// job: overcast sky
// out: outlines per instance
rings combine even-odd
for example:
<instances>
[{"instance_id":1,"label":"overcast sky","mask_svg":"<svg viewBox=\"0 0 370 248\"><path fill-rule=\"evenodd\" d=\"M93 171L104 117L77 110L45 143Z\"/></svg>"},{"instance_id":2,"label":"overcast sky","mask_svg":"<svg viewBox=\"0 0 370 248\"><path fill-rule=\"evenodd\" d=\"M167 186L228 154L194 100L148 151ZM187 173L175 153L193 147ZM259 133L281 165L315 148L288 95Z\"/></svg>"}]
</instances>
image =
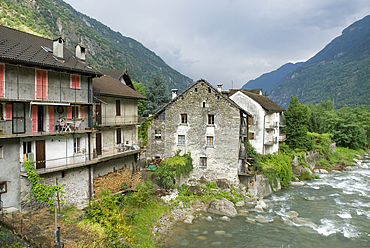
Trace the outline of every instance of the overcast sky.
<instances>
[{"instance_id":1,"label":"overcast sky","mask_svg":"<svg viewBox=\"0 0 370 248\"><path fill-rule=\"evenodd\" d=\"M234 88L240 88L248 81L273 70L288 62L306 61L327 45L331 40L340 35L343 29L354 22L370 14L370 0L227 0L86 0L66 0L69 4L77 10L103 23L124 36L133 38L158 55L170 66L195 81L201 78L205 79L214 86L220 83L224 85L223 89L231 88L232 80Z\"/></svg>"}]
</instances>

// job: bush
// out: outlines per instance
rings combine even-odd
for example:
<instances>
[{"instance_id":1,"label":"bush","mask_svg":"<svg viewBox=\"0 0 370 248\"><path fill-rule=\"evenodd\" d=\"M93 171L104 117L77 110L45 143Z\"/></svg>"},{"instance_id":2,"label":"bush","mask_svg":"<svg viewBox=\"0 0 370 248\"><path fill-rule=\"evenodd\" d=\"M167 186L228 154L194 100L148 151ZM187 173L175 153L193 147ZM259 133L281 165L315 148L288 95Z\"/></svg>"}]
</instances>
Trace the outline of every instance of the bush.
<instances>
[{"instance_id":1,"label":"bush","mask_svg":"<svg viewBox=\"0 0 370 248\"><path fill-rule=\"evenodd\" d=\"M268 177L272 188L277 188L277 182L276 178L278 177L280 180L281 187L284 188L288 187L288 183L293 179L293 174L291 164L291 156L285 155L277 155L269 154L260 157L259 166L261 170L262 173L267 177Z\"/></svg>"}]
</instances>

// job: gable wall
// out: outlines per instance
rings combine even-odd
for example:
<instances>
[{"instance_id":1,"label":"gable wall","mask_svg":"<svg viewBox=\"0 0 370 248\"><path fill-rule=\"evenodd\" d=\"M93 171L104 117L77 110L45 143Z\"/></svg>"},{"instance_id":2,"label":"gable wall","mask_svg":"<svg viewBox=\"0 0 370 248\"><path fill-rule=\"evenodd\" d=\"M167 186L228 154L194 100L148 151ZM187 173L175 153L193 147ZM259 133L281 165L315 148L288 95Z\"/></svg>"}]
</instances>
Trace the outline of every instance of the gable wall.
<instances>
[{"instance_id":1,"label":"gable wall","mask_svg":"<svg viewBox=\"0 0 370 248\"><path fill-rule=\"evenodd\" d=\"M176 150L181 149L183 154L185 152L190 152L193 159L194 170L190 175L190 179L200 179L202 176L208 180L227 179L234 183L238 183L238 167L239 145L240 123L240 110L230 105L228 101L221 97L212 87L211 94L208 90L209 86L205 83L199 82L181 96L173 103L166 108L165 113L165 121L154 120L149 132L148 157L160 156L161 158L165 158L173 156ZM206 145L208 135L214 137L214 147L208 147ZM155 129L162 129L162 139L159 141L155 139ZM180 114L188 114L188 124L181 124ZM215 116L215 125L208 125L208 114ZM185 135L185 145L178 145L178 135ZM200 167L200 157L207 157L207 167ZM204 100L206 104L204 108L203 105ZM197 92L194 91L197 87Z\"/></svg>"}]
</instances>

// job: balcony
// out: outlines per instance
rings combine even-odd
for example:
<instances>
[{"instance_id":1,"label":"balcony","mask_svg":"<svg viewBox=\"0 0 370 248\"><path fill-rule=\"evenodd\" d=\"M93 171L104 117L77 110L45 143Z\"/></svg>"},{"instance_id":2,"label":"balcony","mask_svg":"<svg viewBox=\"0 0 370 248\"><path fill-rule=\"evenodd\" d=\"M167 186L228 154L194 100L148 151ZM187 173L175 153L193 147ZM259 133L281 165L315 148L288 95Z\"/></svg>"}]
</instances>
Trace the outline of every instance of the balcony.
<instances>
[{"instance_id":1,"label":"balcony","mask_svg":"<svg viewBox=\"0 0 370 248\"><path fill-rule=\"evenodd\" d=\"M275 129L279 127L279 122L273 122L271 123L266 123L265 125L265 129Z\"/></svg>"},{"instance_id":2,"label":"balcony","mask_svg":"<svg viewBox=\"0 0 370 248\"><path fill-rule=\"evenodd\" d=\"M35 133L31 132L19 133L15 134L9 133L4 133L0 132L0 139L9 138L16 138L21 137L19 138L25 137L29 137L48 136L59 136L73 133L77 134L78 133L88 133L93 131L89 129L86 130L75 130L59 132L55 131L51 132L39 132ZM0 129L1 131L1 127Z\"/></svg>"},{"instance_id":3,"label":"balcony","mask_svg":"<svg viewBox=\"0 0 370 248\"><path fill-rule=\"evenodd\" d=\"M91 154L91 158L89 161L89 155L83 151L74 154L73 156L63 157L55 159L49 159L41 162L45 162L45 168L36 169L37 174L43 174L81 167L89 165L93 165L98 163L132 155L141 153L143 150L138 147L134 149L118 149L118 147L112 147L107 149L103 149L101 156L94 153ZM24 177L26 175L23 167L22 166L23 171L22 172Z\"/></svg>"},{"instance_id":4,"label":"balcony","mask_svg":"<svg viewBox=\"0 0 370 248\"><path fill-rule=\"evenodd\" d=\"M279 142L284 142L286 139L286 134L280 134L279 137Z\"/></svg>"},{"instance_id":5,"label":"balcony","mask_svg":"<svg viewBox=\"0 0 370 248\"><path fill-rule=\"evenodd\" d=\"M265 140L264 145L269 146L271 146L278 143L278 137L273 137L273 138Z\"/></svg>"},{"instance_id":6,"label":"balcony","mask_svg":"<svg viewBox=\"0 0 370 248\"><path fill-rule=\"evenodd\" d=\"M139 124L137 115L133 116L122 116L110 115L106 115L100 116L102 115L96 115L95 119L98 125L102 127L107 126L111 126L130 125L137 125Z\"/></svg>"}]
</instances>

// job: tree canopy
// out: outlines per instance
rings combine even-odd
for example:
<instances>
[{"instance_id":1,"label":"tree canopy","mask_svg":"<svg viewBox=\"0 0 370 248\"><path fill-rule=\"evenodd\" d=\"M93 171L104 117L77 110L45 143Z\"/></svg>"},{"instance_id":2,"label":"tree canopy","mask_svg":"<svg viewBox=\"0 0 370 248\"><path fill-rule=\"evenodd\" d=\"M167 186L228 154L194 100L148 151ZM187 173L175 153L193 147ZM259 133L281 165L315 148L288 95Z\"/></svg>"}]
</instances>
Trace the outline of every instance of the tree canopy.
<instances>
[{"instance_id":1,"label":"tree canopy","mask_svg":"<svg viewBox=\"0 0 370 248\"><path fill-rule=\"evenodd\" d=\"M152 75L152 79L153 79L146 89L146 94L147 98L146 105L146 109L142 115L146 116L150 114L154 114L156 112L167 103L171 100L167 92L167 86L159 72L156 73Z\"/></svg>"}]
</instances>

